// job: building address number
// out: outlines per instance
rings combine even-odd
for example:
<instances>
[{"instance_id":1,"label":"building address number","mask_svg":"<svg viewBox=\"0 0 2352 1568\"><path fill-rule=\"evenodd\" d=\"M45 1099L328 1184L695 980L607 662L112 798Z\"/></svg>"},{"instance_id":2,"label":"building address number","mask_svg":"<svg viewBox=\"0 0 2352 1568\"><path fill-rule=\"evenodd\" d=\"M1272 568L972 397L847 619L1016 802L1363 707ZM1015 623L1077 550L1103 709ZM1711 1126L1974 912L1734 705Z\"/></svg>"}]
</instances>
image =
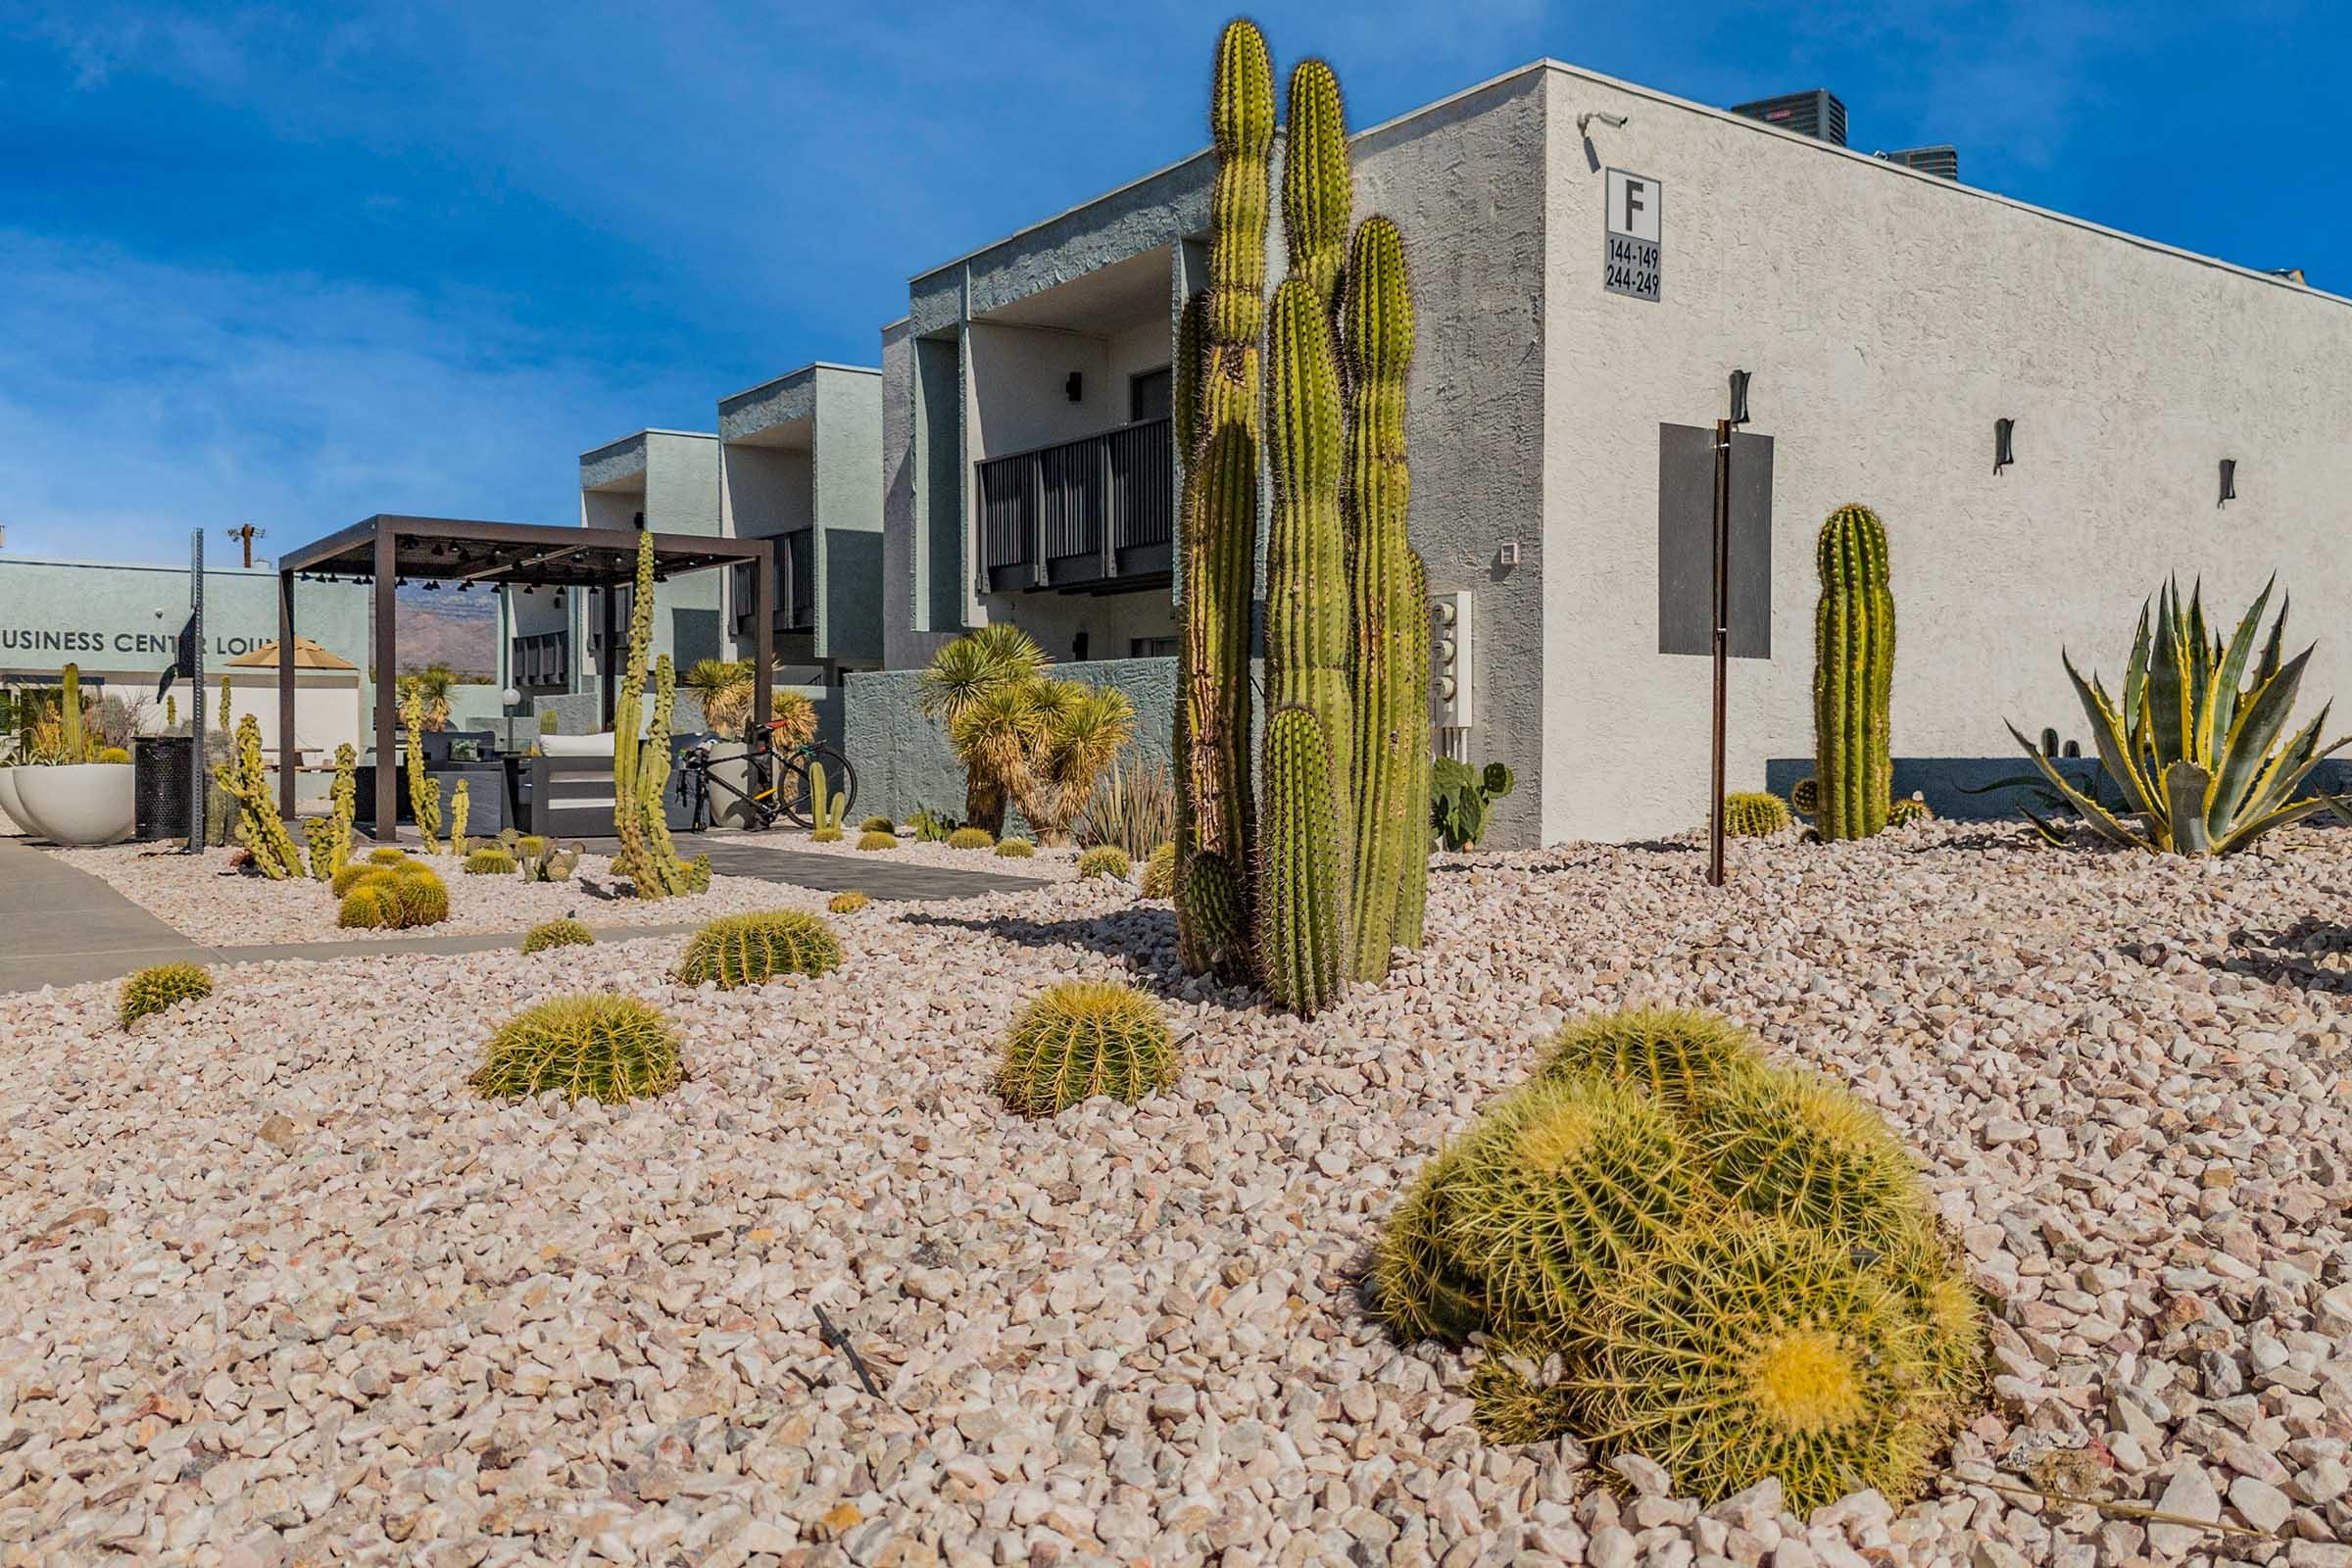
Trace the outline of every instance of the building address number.
<instances>
[{"instance_id":1,"label":"building address number","mask_svg":"<svg viewBox=\"0 0 2352 1568\"><path fill-rule=\"evenodd\" d=\"M1662 187L1656 180L1612 168L1606 172L1604 229L1604 287L1608 292L1655 302L1661 297Z\"/></svg>"}]
</instances>

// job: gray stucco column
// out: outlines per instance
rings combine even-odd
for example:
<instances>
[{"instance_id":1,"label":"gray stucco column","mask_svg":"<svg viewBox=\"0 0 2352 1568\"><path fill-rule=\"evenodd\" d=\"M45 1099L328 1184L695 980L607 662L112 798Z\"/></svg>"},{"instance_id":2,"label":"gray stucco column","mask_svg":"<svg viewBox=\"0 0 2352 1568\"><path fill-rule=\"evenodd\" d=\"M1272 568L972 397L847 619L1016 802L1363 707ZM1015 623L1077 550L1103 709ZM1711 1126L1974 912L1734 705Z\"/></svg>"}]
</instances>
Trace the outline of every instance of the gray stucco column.
<instances>
[{"instance_id":1,"label":"gray stucco column","mask_svg":"<svg viewBox=\"0 0 2352 1568\"><path fill-rule=\"evenodd\" d=\"M282 569L278 574L278 713L280 772L279 815L290 820L296 815L296 770L299 756L295 744L295 662L294 572Z\"/></svg>"}]
</instances>

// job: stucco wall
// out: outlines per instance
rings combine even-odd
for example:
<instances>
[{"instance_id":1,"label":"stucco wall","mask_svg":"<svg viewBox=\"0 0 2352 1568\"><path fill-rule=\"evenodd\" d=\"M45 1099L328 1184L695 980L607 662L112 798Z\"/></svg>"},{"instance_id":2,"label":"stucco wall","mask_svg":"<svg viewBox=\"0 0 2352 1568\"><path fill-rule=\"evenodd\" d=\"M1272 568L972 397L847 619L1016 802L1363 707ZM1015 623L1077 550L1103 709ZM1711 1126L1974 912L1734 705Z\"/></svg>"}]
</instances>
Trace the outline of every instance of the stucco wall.
<instances>
[{"instance_id":1,"label":"stucco wall","mask_svg":"<svg viewBox=\"0 0 2352 1568\"><path fill-rule=\"evenodd\" d=\"M2352 561L2340 544L2352 458L2341 424L2352 398L2352 305L2046 214L1729 117L1553 67L1546 72L1552 237L1546 266L1545 553L1570 569L1548 572L1544 680L1551 755L1574 769L1575 786L1544 790L1546 837L1619 838L1690 828L1704 810L1709 662L1656 654L1657 423L1702 424L1722 413L1730 368L1752 369L1752 430L1775 437L1773 660L1733 662L1730 716L1732 787L1761 787L1768 760L1810 755L1814 540L1822 517L1848 500L1873 505L1889 529L1900 638L1892 718L1897 759L2012 757L2002 720L2084 736L2059 650L2117 677L2140 602L2168 571L2205 579L2209 602L2234 616L2274 570L2304 611L2289 635L2320 638L2304 705L2352 692L2352 642L2315 612L2352 591ZM1592 168L1574 121L1586 109L1628 116L1625 128L1592 125L1595 161L1664 182L1661 301L1649 304L1602 292L1602 174ZM2016 466L1992 471L1993 421L2016 418ZM2217 509L2218 462L2235 457L2239 499Z\"/></svg>"},{"instance_id":2,"label":"stucco wall","mask_svg":"<svg viewBox=\"0 0 2352 1568\"><path fill-rule=\"evenodd\" d=\"M816 371L819 413L815 432L814 501L821 528L819 657L853 663L878 663L883 657L882 462L881 375L871 370L820 366Z\"/></svg>"},{"instance_id":3,"label":"stucco wall","mask_svg":"<svg viewBox=\"0 0 2352 1568\"><path fill-rule=\"evenodd\" d=\"M903 819L921 807L960 816L965 795L964 773L948 746L939 723L922 713L917 703L919 669L890 669L849 674L844 691L844 753L858 775L858 814L885 813ZM1131 756L1166 765L1172 728L1175 662L1173 659L1065 662L1054 667L1055 676L1122 689L1135 705L1137 733Z\"/></svg>"}]
</instances>

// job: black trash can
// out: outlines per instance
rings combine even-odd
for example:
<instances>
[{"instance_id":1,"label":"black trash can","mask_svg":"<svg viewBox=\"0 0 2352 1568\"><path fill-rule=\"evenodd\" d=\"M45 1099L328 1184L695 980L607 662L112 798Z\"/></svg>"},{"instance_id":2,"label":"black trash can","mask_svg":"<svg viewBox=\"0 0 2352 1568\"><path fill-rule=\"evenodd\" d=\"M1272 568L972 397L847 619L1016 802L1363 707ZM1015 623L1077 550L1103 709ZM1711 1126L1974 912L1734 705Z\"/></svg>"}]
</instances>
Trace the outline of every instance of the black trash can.
<instances>
[{"instance_id":1,"label":"black trash can","mask_svg":"<svg viewBox=\"0 0 2352 1568\"><path fill-rule=\"evenodd\" d=\"M194 741L192 736L139 736L133 740L134 787L134 839L144 842L185 838L189 833L193 797Z\"/></svg>"}]
</instances>

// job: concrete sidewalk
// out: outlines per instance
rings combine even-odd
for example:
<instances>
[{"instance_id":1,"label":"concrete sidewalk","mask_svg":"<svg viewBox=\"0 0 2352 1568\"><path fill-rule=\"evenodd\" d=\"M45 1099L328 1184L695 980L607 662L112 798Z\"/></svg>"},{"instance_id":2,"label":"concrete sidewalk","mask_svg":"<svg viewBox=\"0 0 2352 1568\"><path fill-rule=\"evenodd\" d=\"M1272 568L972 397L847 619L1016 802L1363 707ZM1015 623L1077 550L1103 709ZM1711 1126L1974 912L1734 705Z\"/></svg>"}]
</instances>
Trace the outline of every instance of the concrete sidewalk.
<instances>
[{"instance_id":1,"label":"concrete sidewalk","mask_svg":"<svg viewBox=\"0 0 2352 1568\"><path fill-rule=\"evenodd\" d=\"M318 961L374 955L445 956L514 947L521 933L416 935L292 944L214 945L195 941L122 896L100 879L17 839L0 836L0 994L112 979L160 963L184 961L210 965L262 961ZM710 852L716 872L827 891L856 887L877 901L948 900L1047 885L1041 879L915 864L857 861L841 857L732 844L716 835L680 838L681 853ZM684 934L697 924L605 925L588 921L602 940ZM611 841L590 841L597 853L611 854Z\"/></svg>"}]
</instances>

